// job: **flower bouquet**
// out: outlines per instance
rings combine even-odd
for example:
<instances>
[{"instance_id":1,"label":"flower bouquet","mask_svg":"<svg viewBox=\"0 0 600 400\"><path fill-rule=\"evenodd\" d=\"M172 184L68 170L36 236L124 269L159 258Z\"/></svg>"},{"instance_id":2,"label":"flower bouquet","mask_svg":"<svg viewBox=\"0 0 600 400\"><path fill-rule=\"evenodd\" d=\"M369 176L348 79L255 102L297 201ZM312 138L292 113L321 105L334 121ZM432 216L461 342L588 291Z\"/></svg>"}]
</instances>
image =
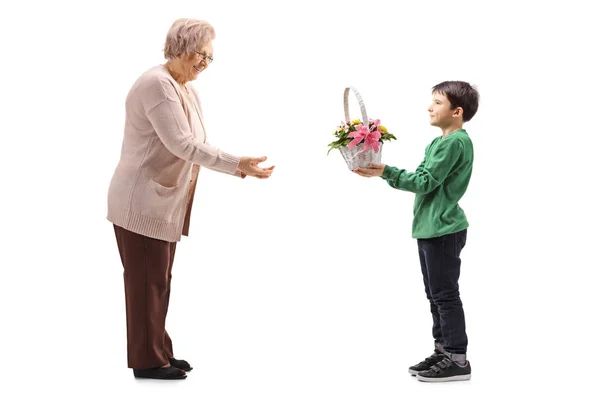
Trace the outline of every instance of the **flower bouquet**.
<instances>
[{"instance_id":1,"label":"flower bouquet","mask_svg":"<svg viewBox=\"0 0 600 400\"><path fill-rule=\"evenodd\" d=\"M339 149L350 170L367 167L371 163L377 163L381 162L381 153L384 140L388 141L397 139L394 135L389 133L379 120L368 119L362 98L356 89L350 87L345 89L344 96L344 106L346 121L340 124L333 134L337 139L330 143L328 153L334 149ZM363 118L363 121L358 119L350 120L348 106L348 94L351 89L358 99ZM368 120L368 126L362 122Z\"/></svg>"}]
</instances>

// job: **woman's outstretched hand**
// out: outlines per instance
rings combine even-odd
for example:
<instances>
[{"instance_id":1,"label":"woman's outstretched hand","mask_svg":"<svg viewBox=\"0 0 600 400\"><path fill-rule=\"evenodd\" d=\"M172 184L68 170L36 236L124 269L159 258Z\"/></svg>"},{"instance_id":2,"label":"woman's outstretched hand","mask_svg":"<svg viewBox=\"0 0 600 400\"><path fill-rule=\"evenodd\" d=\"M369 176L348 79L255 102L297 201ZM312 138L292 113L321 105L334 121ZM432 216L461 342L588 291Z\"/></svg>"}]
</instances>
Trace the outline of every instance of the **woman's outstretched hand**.
<instances>
[{"instance_id":1,"label":"woman's outstretched hand","mask_svg":"<svg viewBox=\"0 0 600 400\"><path fill-rule=\"evenodd\" d=\"M273 170L274 170L275 166L272 166L268 168L262 168L257 165L267 160L266 156L258 158L252 157L241 157L239 164L237 169L241 172L242 177L249 176L255 177L261 179L265 179L270 177Z\"/></svg>"}]
</instances>

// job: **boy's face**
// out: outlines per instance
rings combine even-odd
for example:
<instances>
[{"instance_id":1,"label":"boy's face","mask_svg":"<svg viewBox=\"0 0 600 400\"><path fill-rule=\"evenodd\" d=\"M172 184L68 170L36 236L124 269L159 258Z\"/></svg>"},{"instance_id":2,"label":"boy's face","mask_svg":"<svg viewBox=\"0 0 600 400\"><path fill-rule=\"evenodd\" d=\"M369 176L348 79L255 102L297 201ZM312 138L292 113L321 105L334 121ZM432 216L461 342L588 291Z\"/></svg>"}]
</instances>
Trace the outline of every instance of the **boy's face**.
<instances>
[{"instance_id":1,"label":"boy's face","mask_svg":"<svg viewBox=\"0 0 600 400\"><path fill-rule=\"evenodd\" d=\"M444 94L435 92L433 96L432 102L428 109L430 117L430 125L442 128L449 126L456 122L458 118L462 119L462 113L463 111L461 107L456 107L455 109L451 109L451 103Z\"/></svg>"}]
</instances>

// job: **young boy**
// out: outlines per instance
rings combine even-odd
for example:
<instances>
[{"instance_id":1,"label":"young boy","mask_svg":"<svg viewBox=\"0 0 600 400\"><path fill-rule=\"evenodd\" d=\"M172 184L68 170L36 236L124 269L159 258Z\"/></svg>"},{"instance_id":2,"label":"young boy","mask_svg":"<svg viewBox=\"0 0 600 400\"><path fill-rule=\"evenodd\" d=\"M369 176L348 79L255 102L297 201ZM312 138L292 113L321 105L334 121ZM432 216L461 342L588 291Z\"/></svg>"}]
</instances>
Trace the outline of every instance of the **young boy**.
<instances>
[{"instance_id":1,"label":"young boy","mask_svg":"<svg viewBox=\"0 0 600 400\"><path fill-rule=\"evenodd\" d=\"M430 124L442 129L442 136L436 138L426 147L424 159L414 173L383 164L372 164L367 168L359 168L353 171L363 177L382 177L391 187L415 193L414 214L412 236L417 239L419 255L426 294L430 304L433 321L434 353L423 361L409 368L409 372L421 381L436 382L467 380L471 378L471 367L466 357L467 343L464 312L459 294L460 254L466 242L468 222L464 212L458 204L468 187L473 165L473 145L462 125L473 117L478 110L479 92L468 83L459 81L445 81L433 87L433 101L429 108Z\"/></svg>"}]
</instances>

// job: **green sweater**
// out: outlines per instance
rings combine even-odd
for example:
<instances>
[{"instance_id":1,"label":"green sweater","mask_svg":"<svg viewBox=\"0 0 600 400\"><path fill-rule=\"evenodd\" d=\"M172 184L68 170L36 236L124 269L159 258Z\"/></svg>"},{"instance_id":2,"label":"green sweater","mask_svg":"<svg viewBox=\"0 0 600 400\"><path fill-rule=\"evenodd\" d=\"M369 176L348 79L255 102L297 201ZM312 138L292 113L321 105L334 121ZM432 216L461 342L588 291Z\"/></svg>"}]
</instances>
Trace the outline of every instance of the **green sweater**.
<instances>
[{"instance_id":1,"label":"green sweater","mask_svg":"<svg viewBox=\"0 0 600 400\"><path fill-rule=\"evenodd\" d=\"M461 231L467 228L469 224L463 210L459 207L458 202L467 190L472 171L474 154L471 140L464 129L460 129L444 137L437 137L426 147L424 159L414 173L386 165L382 177L388 184L394 188L415 193L414 214L412 233L412 238L431 238Z\"/></svg>"}]
</instances>

